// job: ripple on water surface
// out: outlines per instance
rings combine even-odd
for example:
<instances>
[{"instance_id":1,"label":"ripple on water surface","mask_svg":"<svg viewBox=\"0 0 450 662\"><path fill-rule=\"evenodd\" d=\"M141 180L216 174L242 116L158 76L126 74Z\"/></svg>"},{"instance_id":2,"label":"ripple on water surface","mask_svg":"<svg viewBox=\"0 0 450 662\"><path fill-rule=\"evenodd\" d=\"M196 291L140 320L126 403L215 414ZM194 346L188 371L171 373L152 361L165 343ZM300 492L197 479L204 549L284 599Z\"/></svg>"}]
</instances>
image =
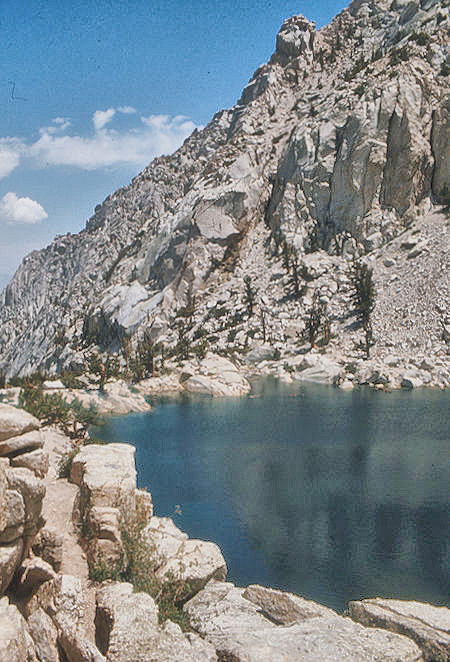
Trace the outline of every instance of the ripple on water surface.
<instances>
[{"instance_id":1,"label":"ripple on water surface","mask_svg":"<svg viewBox=\"0 0 450 662\"><path fill-rule=\"evenodd\" d=\"M152 493L157 515L173 515L176 504L181 504L181 513L173 516L177 525L193 537L213 540L220 545L229 566L229 579L238 584L260 583L295 592L341 610L349 600L379 595L444 604L449 594L450 546L448 496L450 470L449 393L425 389L387 394L363 388L349 393L329 386L288 386L267 380L255 384L251 397L228 399L184 396L156 401L152 413L112 418L94 432L107 441L128 441L135 444L139 486L147 486Z\"/></svg>"}]
</instances>

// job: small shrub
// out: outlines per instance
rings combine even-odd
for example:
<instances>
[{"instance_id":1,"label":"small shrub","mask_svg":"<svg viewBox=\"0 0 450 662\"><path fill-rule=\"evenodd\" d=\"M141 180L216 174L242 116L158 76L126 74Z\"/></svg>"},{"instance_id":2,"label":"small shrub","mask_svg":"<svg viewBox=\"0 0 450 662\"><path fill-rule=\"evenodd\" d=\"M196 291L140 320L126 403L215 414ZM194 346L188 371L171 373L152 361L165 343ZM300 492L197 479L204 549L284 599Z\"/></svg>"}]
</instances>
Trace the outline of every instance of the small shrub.
<instances>
[{"instance_id":1,"label":"small shrub","mask_svg":"<svg viewBox=\"0 0 450 662\"><path fill-rule=\"evenodd\" d=\"M360 97L364 94L366 86L367 85L363 82L362 81L355 89L355 93Z\"/></svg>"},{"instance_id":2,"label":"small shrub","mask_svg":"<svg viewBox=\"0 0 450 662\"><path fill-rule=\"evenodd\" d=\"M394 66L401 62L405 62L409 60L410 56L409 50L406 44L402 48L398 49L394 48L390 53L390 63Z\"/></svg>"},{"instance_id":3,"label":"small shrub","mask_svg":"<svg viewBox=\"0 0 450 662\"><path fill-rule=\"evenodd\" d=\"M81 448L77 447L69 452L63 455L58 465L58 477L61 478L69 479L71 471L73 460L79 452Z\"/></svg>"},{"instance_id":4,"label":"small shrub","mask_svg":"<svg viewBox=\"0 0 450 662\"><path fill-rule=\"evenodd\" d=\"M353 288L352 298L356 306L358 314L362 321L369 319L372 312L375 306L375 302L376 294L373 279L373 271L365 262L355 259L353 261L350 273L350 278Z\"/></svg>"},{"instance_id":5,"label":"small shrub","mask_svg":"<svg viewBox=\"0 0 450 662\"><path fill-rule=\"evenodd\" d=\"M85 389L85 384L77 378L81 377L81 372L69 371L63 371L60 375L60 379L66 388L75 389Z\"/></svg>"},{"instance_id":6,"label":"small shrub","mask_svg":"<svg viewBox=\"0 0 450 662\"><path fill-rule=\"evenodd\" d=\"M115 581L121 581L121 573L122 559L120 562L114 563L109 560L104 558L103 555L99 554L97 560L89 566L89 579L100 583L108 580Z\"/></svg>"},{"instance_id":7,"label":"small shrub","mask_svg":"<svg viewBox=\"0 0 450 662\"><path fill-rule=\"evenodd\" d=\"M323 340L321 344L324 345L328 344L330 335L330 321L327 312L326 304L320 301L317 291L315 292L312 305L308 313L305 329L307 338L312 348L316 346L316 343L320 330L323 329Z\"/></svg>"},{"instance_id":8,"label":"small shrub","mask_svg":"<svg viewBox=\"0 0 450 662\"><path fill-rule=\"evenodd\" d=\"M353 286L352 298L355 304L357 313L362 325L364 332L364 340L363 347L365 352L366 358L369 358L371 348L375 343L372 329L371 316L375 306L376 292L373 277L373 270L365 263L360 260L355 259L352 264L350 275L350 279Z\"/></svg>"},{"instance_id":9,"label":"small shrub","mask_svg":"<svg viewBox=\"0 0 450 662\"><path fill-rule=\"evenodd\" d=\"M430 37L426 32L422 32L418 33L417 32L413 32L409 38L410 41L414 41L415 42L420 46L426 46L430 41Z\"/></svg>"},{"instance_id":10,"label":"small shrub","mask_svg":"<svg viewBox=\"0 0 450 662\"><path fill-rule=\"evenodd\" d=\"M440 75L445 77L449 76L450 72L450 67L444 60L441 65L440 74Z\"/></svg>"},{"instance_id":11,"label":"small shrub","mask_svg":"<svg viewBox=\"0 0 450 662\"><path fill-rule=\"evenodd\" d=\"M349 83L354 77L366 67L368 63L362 55L352 68L347 71L344 75L344 80Z\"/></svg>"}]
</instances>

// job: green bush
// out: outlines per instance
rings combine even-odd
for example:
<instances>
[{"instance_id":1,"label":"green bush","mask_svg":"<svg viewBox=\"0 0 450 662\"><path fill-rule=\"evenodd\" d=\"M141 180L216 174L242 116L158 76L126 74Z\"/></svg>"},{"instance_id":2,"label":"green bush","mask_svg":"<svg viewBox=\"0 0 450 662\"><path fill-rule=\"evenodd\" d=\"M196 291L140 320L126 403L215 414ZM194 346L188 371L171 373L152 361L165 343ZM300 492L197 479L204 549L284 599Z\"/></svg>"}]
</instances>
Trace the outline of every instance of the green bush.
<instances>
[{"instance_id":1,"label":"green bush","mask_svg":"<svg viewBox=\"0 0 450 662\"><path fill-rule=\"evenodd\" d=\"M123 558L114 563L100 555L94 563L89 567L89 576L93 581L102 582L108 580L130 582L138 592L145 592L152 596L159 608L159 622L163 623L168 619L178 624L185 631L190 629L189 617L182 610L183 603L193 594L191 588L187 582L177 579L173 574L166 577L164 583L156 574L158 567L154 549L145 537L143 530L147 523L143 516L136 515L131 517L123 512L120 529L124 551Z\"/></svg>"},{"instance_id":2,"label":"green bush","mask_svg":"<svg viewBox=\"0 0 450 662\"><path fill-rule=\"evenodd\" d=\"M394 48L390 53L390 63L394 66L401 62L405 62L409 60L410 56L409 50L407 45L404 45L401 49Z\"/></svg>"},{"instance_id":3,"label":"green bush","mask_svg":"<svg viewBox=\"0 0 450 662\"><path fill-rule=\"evenodd\" d=\"M78 379L82 373L79 371L63 371L60 375L60 379L66 388L75 389L81 389L85 388L85 384Z\"/></svg>"},{"instance_id":4,"label":"green bush","mask_svg":"<svg viewBox=\"0 0 450 662\"><path fill-rule=\"evenodd\" d=\"M46 425L59 425L67 435L73 437L84 437L88 427L98 421L98 414L96 408L92 405L86 408L77 398L71 402L67 402L60 393L44 393L41 385L34 385L28 384L20 390L19 399L19 406L38 418Z\"/></svg>"},{"instance_id":5,"label":"green bush","mask_svg":"<svg viewBox=\"0 0 450 662\"><path fill-rule=\"evenodd\" d=\"M444 60L441 65L440 74L442 76L447 77L450 73L450 67Z\"/></svg>"}]
</instances>

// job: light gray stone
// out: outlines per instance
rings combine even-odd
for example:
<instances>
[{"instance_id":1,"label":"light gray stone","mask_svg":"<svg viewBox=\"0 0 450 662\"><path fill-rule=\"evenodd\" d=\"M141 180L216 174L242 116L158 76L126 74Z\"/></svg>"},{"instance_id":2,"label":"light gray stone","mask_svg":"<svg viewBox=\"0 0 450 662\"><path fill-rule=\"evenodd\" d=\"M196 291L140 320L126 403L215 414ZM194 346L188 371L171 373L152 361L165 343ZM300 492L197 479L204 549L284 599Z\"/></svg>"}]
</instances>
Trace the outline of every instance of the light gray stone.
<instances>
[{"instance_id":1,"label":"light gray stone","mask_svg":"<svg viewBox=\"0 0 450 662\"><path fill-rule=\"evenodd\" d=\"M21 409L0 403L0 442L8 439L12 437L16 437L30 431L39 429L41 423L35 417Z\"/></svg>"},{"instance_id":2,"label":"light gray stone","mask_svg":"<svg viewBox=\"0 0 450 662\"><path fill-rule=\"evenodd\" d=\"M0 658L1 662L37 662L36 652L32 641L28 631L26 622L15 605L10 604L7 597L0 598Z\"/></svg>"},{"instance_id":3,"label":"light gray stone","mask_svg":"<svg viewBox=\"0 0 450 662\"><path fill-rule=\"evenodd\" d=\"M159 629L158 624L158 608L154 601L147 593L135 593L131 584L118 583L103 587L97 593L96 628L97 640L100 648L107 657L108 662L158 662L217 662L217 657L214 648L194 633L184 634L178 625L168 621Z\"/></svg>"},{"instance_id":4,"label":"light gray stone","mask_svg":"<svg viewBox=\"0 0 450 662\"><path fill-rule=\"evenodd\" d=\"M99 445L93 444L83 447L73 460L71 471L71 480L80 487L80 498L82 513L86 507L101 506L122 508L130 513L135 511L136 472L134 462L135 448L129 444L111 443L112 444Z\"/></svg>"},{"instance_id":5,"label":"light gray stone","mask_svg":"<svg viewBox=\"0 0 450 662\"><path fill-rule=\"evenodd\" d=\"M380 598L349 602L349 614L354 620L367 626L381 628L407 636L413 640L421 649L425 660L431 662L445 662L450 659L450 609L444 606L438 607L411 601L389 600Z\"/></svg>"},{"instance_id":6,"label":"light gray stone","mask_svg":"<svg viewBox=\"0 0 450 662\"><path fill-rule=\"evenodd\" d=\"M24 453L11 459L11 465L15 467L23 467L31 470L38 478L42 478L47 474L49 467L49 456L47 452L41 449L37 449L32 451Z\"/></svg>"}]
</instances>

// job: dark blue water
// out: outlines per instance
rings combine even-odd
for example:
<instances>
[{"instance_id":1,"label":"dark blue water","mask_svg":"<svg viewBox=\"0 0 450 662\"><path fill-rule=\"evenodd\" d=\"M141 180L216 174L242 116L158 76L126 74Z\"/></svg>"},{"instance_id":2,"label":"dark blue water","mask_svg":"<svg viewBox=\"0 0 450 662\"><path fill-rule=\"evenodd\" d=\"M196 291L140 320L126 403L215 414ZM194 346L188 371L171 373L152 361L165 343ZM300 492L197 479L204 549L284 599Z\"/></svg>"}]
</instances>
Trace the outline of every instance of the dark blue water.
<instances>
[{"instance_id":1,"label":"dark blue water","mask_svg":"<svg viewBox=\"0 0 450 662\"><path fill-rule=\"evenodd\" d=\"M192 537L214 540L221 547L229 567L229 579L238 584L258 583L292 591L342 611L349 600L380 595L445 604L449 595L450 542L448 501L450 469L449 394L425 389L387 394L369 390L345 392L333 387L311 385L294 387L267 380L255 385L252 398L218 399L185 396L157 401L152 413L112 418L93 432L105 440L135 443L139 485L150 488L157 516L173 515L176 503L181 506L181 515L174 514L174 522Z\"/></svg>"}]
</instances>

